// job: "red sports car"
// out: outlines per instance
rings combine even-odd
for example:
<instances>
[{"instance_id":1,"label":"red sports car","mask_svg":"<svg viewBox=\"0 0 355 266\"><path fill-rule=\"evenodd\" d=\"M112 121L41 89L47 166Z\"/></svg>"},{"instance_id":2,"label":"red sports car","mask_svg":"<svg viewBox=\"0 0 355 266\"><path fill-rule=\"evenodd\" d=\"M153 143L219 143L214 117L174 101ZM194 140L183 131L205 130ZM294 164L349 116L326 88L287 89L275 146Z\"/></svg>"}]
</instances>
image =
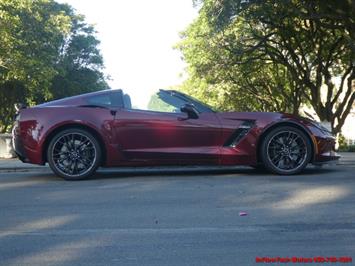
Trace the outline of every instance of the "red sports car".
<instances>
[{"instance_id":1,"label":"red sports car","mask_svg":"<svg viewBox=\"0 0 355 266\"><path fill-rule=\"evenodd\" d=\"M316 122L288 114L260 112L217 112L208 106L189 96L175 90L161 90L151 97L146 108L138 108L131 100L130 96L121 90L107 90L66 98L19 110L16 116L13 132L13 143L15 151L23 162L42 165L48 162L52 170L58 175L69 180L85 179L94 173L98 167L170 165L246 165L265 168L273 173L285 175L299 173L310 163L322 163L340 159L335 152L335 139L329 131Z\"/></svg>"}]
</instances>

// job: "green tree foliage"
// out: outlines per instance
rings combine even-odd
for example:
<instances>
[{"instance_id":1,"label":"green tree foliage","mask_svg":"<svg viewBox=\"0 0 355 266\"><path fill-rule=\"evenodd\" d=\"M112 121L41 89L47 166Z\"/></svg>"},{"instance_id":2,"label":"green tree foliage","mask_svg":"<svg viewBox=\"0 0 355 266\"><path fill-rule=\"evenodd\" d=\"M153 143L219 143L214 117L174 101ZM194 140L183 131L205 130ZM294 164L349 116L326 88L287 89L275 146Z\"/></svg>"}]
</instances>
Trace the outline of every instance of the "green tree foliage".
<instances>
[{"instance_id":1,"label":"green tree foliage","mask_svg":"<svg viewBox=\"0 0 355 266\"><path fill-rule=\"evenodd\" d=\"M25 102L26 98L24 94L25 89L23 83L19 81L13 80L2 82L0 84L0 119L2 127L2 131L5 132L8 130L12 122L12 119L15 113L14 103L19 102Z\"/></svg>"},{"instance_id":2,"label":"green tree foliage","mask_svg":"<svg viewBox=\"0 0 355 266\"><path fill-rule=\"evenodd\" d=\"M72 26L69 34L62 43L60 51L60 55L58 61L55 66L58 74L53 78L51 87L50 88L54 99L65 97L82 93L83 92L90 92L109 88L102 73L103 65L103 60L98 48L99 42L94 36L95 32L93 27L84 23L83 17L76 15L71 10L67 11L72 19Z\"/></svg>"},{"instance_id":3,"label":"green tree foliage","mask_svg":"<svg viewBox=\"0 0 355 266\"><path fill-rule=\"evenodd\" d=\"M240 21L232 27L226 28L222 31L215 31L210 24L207 18L207 14L201 8L200 15L189 27L182 35L183 39L177 46L183 53L184 58L188 65L189 79L182 85L182 89L190 93L208 103L222 110L258 111L280 111L297 112L300 103L301 97L298 87L286 77L290 76L287 69L272 62L262 62L259 60L248 59L248 64L242 62L243 58L235 51L238 47L236 41L248 33L249 29Z\"/></svg>"},{"instance_id":4,"label":"green tree foliage","mask_svg":"<svg viewBox=\"0 0 355 266\"><path fill-rule=\"evenodd\" d=\"M236 0L201 0L194 3L200 7L199 16L182 35L183 39L179 46L188 65L189 78L182 87L186 90L197 90L211 102L229 109L284 111L297 113L302 102L311 104L322 121L330 121L334 134L339 132L355 100L355 94L353 82L355 75L354 67L355 61L355 3L350 0L333 1L329 0L287 0L283 1L257 0L244 1Z\"/></svg>"},{"instance_id":5,"label":"green tree foliage","mask_svg":"<svg viewBox=\"0 0 355 266\"><path fill-rule=\"evenodd\" d=\"M49 98L50 94L48 89L52 78L56 72L53 66L57 58L61 42L65 36L69 33L71 25L70 19L60 7L60 5L51 1L34 1L16 0L12 1L0 0L0 64L2 68L0 82L11 80L21 81L25 86L27 95L29 102L35 101L35 95L43 95L44 98Z\"/></svg>"},{"instance_id":6,"label":"green tree foliage","mask_svg":"<svg viewBox=\"0 0 355 266\"><path fill-rule=\"evenodd\" d=\"M14 111L12 106L16 102L24 101L31 105L55 98L71 95L77 93L102 89L107 87L105 80L101 71L103 67L102 58L97 47L98 41L95 37L93 28L85 24L83 17L76 14L71 7L65 4L60 4L52 0L0 0L0 97L3 101L0 116L0 130L5 132L9 127Z\"/></svg>"}]
</instances>

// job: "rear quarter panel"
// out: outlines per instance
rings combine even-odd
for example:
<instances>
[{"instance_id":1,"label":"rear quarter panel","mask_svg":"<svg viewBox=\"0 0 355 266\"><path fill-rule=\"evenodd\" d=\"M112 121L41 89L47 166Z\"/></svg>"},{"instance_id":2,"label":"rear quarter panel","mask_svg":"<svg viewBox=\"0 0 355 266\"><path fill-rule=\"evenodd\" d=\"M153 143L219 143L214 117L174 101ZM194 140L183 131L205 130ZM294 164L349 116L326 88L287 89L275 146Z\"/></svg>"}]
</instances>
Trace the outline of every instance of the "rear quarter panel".
<instances>
[{"instance_id":1,"label":"rear quarter panel","mask_svg":"<svg viewBox=\"0 0 355 266\"><path fill-rule=\"evenodd\" d=\"M58 130L65 127L78 125L90 128L98 133L105 147L107 157L106 164L109 165L113 163L111 158L119 158L114 154L117 150L114 146L114 139L112 127L113 119L114 118L109 109L97 108L75 107L38 107L22 110L18 129L15 134L20 135L24 148L27 157L30 163L41 164L45 164L45 158L44 153L50 137Z\"/></svg>"}]
</instances>

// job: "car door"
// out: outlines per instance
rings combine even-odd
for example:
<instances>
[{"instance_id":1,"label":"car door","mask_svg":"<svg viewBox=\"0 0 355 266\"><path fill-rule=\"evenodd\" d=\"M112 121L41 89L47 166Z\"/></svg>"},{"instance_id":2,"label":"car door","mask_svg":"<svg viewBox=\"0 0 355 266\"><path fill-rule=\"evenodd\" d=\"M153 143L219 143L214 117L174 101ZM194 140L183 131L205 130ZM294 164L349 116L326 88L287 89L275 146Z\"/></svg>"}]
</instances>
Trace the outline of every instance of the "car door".
<instances>
[{"instance_id":1,"label":"car door","mask_svg":"<svg viewBox=\"0 0 355 266\"><path fill-rule=\"evenodd\" d=\"M177 101L170 99L175 105L170 105L166 103L165 110L161 106L155 110L144 110L131 108L127 95L125 95L126 101L126 107L117 111L114 124L117 138L117 142L125 160L133 162L139 162L147 164L217 164L219 161L219 151L220 147L219 142L222 133L220 123L214 112L206 112L200 113L197 119L189 119L186 113L181 113L177 108L183 101ZM169 98L169 95L164 96Z\"/></svg>"}]
</instances>

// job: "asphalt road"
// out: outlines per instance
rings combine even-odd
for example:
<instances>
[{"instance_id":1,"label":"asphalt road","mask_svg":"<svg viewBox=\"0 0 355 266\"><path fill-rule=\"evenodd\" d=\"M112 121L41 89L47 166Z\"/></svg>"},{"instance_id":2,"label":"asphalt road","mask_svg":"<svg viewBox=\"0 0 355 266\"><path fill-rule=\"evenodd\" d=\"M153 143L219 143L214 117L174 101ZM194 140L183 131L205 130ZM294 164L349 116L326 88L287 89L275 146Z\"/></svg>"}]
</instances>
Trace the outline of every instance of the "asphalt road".
<instances>
[{"instance_id":1,"label":"asphalt road","mask_svg":"<svg viewBox=\"0 0 355 266\"><path fill-rule=\"evenodd\" d=\"M92 180L76 182L63 181L47 171L0 173L0 265L233 265L254 265L256 257L310 257L351 256L355 261L355 169L350 166L335 166L321 169L309 168L301 176L275 176L243 167L232 171L193 171L189 172L143 171L100 172ZM311 263L310 265L353 265L332 263ZM246 216L239 216L240 211L248 212Z\"/></svg>"}]
</instances>

